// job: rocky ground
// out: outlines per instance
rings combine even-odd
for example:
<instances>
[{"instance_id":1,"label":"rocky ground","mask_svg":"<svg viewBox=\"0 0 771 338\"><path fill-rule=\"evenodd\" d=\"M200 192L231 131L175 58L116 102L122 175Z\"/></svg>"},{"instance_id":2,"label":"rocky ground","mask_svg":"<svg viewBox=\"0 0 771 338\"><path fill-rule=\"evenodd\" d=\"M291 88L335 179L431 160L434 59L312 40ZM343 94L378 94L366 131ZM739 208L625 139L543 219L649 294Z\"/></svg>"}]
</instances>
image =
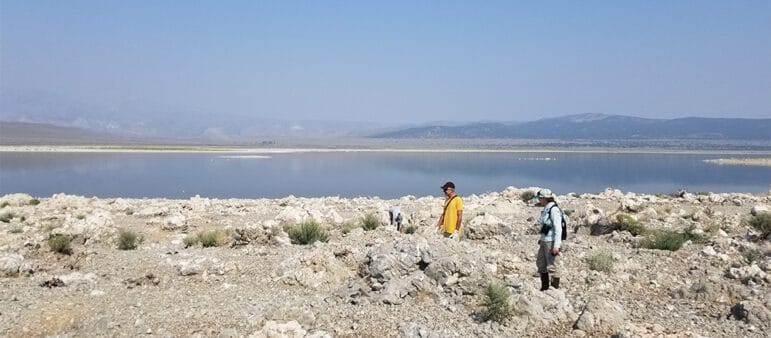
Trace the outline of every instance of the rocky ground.
<instances>
[{"instance_id":1,"label":"rocky ground","mask_svg":"<svg viewBox=\"0 0 771 338\"><path fill-rule=\"evenodd\" d=\"M0 336L195 336L384 337L554 336L767 337L771 331L771 243L744 222L752 215L771 209L771 195L678 193L671 195L639 195L610 189L598 194L558 196L559 204L570 213L570 232L563 254L565 270L561 288L540 292L534 261L538 235L535 220L541 209L521 199L524 189L510 187L501 192L464 196L465 231L459 240L442 239L433 226L442 210L442 197L405 197L395 200L364 198L205 199L196 197L188 200L144 199L102 199L63 195L37 199L25 194L6 195L0 199ZM651 232L659 229L688 230L700 237L675 252L642 248L646 236L619 229L617 214L628 214ZM482 320L484 289L491 281L505 284L511 293L512 316L500 322ZM285 229L307 218L317 220L329 233L329 242L310 245L292 245ZM217 247L185 246L185 237L203 230L218 230L224 235ZM387 209L398 205L406 216L405 223L418 227L414 234L401 233L388 224ZM52 234L64 234L73 239L71 254L52 253L47 241ZM135 250L119 250L116 244L121 230L140 234L144 239ZM612 256L612 269L605 271L589 269L590 258L602 252ZM368 214L378 215L383 225L372 231L349 227Z\"/></svg>"}]
</instances>

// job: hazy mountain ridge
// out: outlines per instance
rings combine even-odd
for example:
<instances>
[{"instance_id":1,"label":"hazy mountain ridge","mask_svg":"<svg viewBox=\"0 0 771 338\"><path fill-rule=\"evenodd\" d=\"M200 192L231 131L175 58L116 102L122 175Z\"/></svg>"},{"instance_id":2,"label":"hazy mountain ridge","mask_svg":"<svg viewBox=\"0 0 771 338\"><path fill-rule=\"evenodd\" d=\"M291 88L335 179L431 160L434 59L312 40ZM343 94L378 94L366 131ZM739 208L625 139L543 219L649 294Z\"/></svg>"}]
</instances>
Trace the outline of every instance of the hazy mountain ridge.
<instances>
[{"instance_id":1,"label":"hazy mountain ridge","mask_svg":"<svg viewBox=\"0 0 771 338\"><path fill-rule=\"evenodd\" d=\"M412 138L416 139L435 138L494 138L575 140L586 139L600 140L615 139L717 139L740 140L771 140L771 119L715 118L692 117L672 119L652 119L618 115L580 114L520 123L474 123L458 126L444 126L438 125L405 129L393 132L375 134L370 137L377 138Z\"/></svg>"}]
</instances>

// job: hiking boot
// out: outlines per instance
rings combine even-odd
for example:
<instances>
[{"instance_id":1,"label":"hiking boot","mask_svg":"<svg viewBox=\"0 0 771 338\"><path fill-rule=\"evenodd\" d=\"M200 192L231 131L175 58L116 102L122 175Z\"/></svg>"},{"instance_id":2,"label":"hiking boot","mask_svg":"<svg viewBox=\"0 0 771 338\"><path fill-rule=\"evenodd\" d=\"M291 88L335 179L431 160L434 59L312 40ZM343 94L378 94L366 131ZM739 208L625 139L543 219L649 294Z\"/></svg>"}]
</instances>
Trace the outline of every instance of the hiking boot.
<instances>
[{"instance_id":1,"label":"hiking boot","mask_svg":"<svg viewBox=\"0 0 771 338\"><path fill-rule=\"evenodd\" d=\"M551 286L555 288L555 289L559 289L560 278L556 278L556 277L551 279Z\"/></svg>"},{"instance_id":2,"label":"hiking boot","mask_svg":"<svg viewBox=\"0 0 771 338\"><path fill-rule=\"evenodd\" d=\"M545 291L549 289L549 274L547 273L542 273L540 274L541 284L541 291Z\"/></svg>"}]
</instances>

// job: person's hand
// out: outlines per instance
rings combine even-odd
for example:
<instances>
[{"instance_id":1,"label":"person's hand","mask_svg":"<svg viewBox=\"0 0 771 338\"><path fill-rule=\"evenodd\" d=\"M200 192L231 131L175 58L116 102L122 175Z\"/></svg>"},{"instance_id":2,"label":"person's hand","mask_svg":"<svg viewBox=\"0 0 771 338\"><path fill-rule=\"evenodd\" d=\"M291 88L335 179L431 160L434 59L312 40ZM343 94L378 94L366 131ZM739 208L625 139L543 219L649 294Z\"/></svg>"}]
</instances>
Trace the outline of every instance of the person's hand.
<instances>
[{"instance_id":1,"label":"person's hand","mask_svg":"<svg viewBox=\"0 0 771 338\"><path fill-rule=\"evenodd\" d=\"M454 239L457 238L458 234L458 231L457 230L453 232L449 237L450 239Z\"/></svg>"},{"instance_id":2,"label":"person's hand","mask_svg":"<svg viewBox=\"0 0 771 338\"><path fill-rule=\"evenodd\" d=\"M551 253L556 256L557 255L559 254L559 250L561 250L557 247L553 247L551 250Z\"/></svg>"}]
</instances>

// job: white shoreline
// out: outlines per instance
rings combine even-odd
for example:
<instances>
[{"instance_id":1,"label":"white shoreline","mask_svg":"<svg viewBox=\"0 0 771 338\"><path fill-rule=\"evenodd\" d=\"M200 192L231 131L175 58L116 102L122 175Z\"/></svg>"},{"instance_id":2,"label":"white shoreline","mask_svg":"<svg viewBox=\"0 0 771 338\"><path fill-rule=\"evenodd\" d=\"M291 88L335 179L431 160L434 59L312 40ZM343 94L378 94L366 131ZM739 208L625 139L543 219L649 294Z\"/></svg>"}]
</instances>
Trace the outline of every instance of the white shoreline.
<instances>
[{"instance_id":1,"label":"white shoreline","mask_svg":"<svg viewBox=\"0 0 771 338\"><path fill-rule=\"evenodd\" d=\"M64 153L182 153L263 154L298 153L366 152L429 153L620 153L643 154L726 154L771 155L771 151L753 150L691 150L647 148L635 149L609 148L575 149L567 148L518 148L500 149L468 148L458 149L436 148L304 148L244 148L205 146L173 146L167 147L161 146L131 147L91 146L0 146L0 152L41 152Z\"/></svg>"}]
</instances>

